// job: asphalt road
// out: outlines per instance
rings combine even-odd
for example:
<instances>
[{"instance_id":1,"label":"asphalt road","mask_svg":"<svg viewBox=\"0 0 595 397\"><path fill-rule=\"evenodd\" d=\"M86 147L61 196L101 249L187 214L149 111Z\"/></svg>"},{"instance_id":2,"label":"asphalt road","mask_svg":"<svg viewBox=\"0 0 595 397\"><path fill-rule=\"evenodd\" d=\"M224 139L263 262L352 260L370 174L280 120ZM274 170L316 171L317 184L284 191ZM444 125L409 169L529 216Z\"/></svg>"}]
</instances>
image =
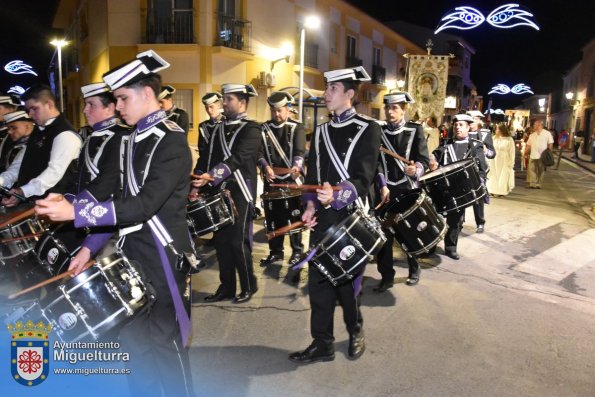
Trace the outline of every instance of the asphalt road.
<instances>
[{"instance_id":1,"label":"asphalt road","mask_svg":"<svg viewBox=\"0 0 595 397\"><path fill-rule=\"evenodd\" d=\"M297 366L287 359L288 353L305 348L311 341L309 333L309 307L305 273L297 287L289 281L287 265L273 265L264 269L257 264L268 252L260 220L256 226L254 260L260 289L250 302L240 305L223 302L207 305L202 299L218 286L218 271L213 251L209 246L202 246L207 268L193 278L193 338L191 353L195 391L200 396L595 396L595 223L591 209L595 195L595 176L563 159L559 170L548 170L542 190L525 189L523 172L517 172L516 188L508 197L492 199L486 210L486 232L476 235L471 208L459 244L460 261L443 256L443 243L439 244L436 254L423 259L422 279L419 285L410 288L404 284L407 270L403 260L397 260L397 285L382 295L371 291L380 278L373 264L367 266L362 301L367 351L358 361L347 360L347 336L339 306L335 314L336 359L332 362ZM396 256L402 258L400 251L395 249Z\"/></svg>"}]
</instances>

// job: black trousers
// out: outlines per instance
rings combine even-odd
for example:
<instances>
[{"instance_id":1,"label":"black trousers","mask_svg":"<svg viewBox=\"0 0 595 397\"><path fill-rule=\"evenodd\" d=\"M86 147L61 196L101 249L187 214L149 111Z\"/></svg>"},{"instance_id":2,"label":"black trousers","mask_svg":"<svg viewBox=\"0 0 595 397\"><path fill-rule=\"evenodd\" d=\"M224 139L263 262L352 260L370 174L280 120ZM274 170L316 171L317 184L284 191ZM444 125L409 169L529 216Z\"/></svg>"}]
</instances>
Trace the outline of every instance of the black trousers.
<instances>
[{"instance_id":1,"label":"black trousers","mask_svg":"<svg viewBox=\"0 0 595 397\"><path fill-rule=\"evenodd\" d=\"M477 226L484 225L485 223L484 209L485 203L483 198L474 203L473 206L473 210L475 221Z\"/></svg>"},{"instance_id":2,"label":"black trousers","mask_svg":"<svg viewBox=\"0 0 595 397\"><path fill-rule=\"evenodd\" d=\"M136 260L145 280L150 282L156 293L156 300L150 308L141 312L128 324L120 330L119 339L121 351L129 353L130 361L124 363L125 367L130 368L132 373L127 378L131 396L153 396L158 397L162 395L174 397L183 396L194 396L193 392L188 350L184 348L176 318L175 308L159 257L159 254L151 239L135 239L127 236L123 249L129 258ZM185 274L172 270L179 286L184 284ZM173 260L172 254L167 255Z\"/></svg>"},{"instance_id":3,"label":"black trousers","mask_svg":"<svg viewBox=\"0 0 595 397\"><path fill-rule=\"evenodd\" d=\"M256 291L257 287L253 269L252 258L252 248L253 204L245 199L236 183L232 182L225 187L229 189L237 211L237 217L235 223L224 228L214 233L214 242L219 266L220 284L218 292L230 297L236 294L236 271L240 282L241 292Z\"/></svg>"},{"instance_id":4,"label":"black trousers","mask_svg":"<svg viewBox=\"0 0 595 397\"><path fill-rule=\"evenodd\" d=\"M463 210L451 212L446 216L447 224L448 228L444 239L445 243L445 251L456 252L458 238L462 225L464 221L464 208Z\"/></svg>"},{"instance_id":5,"label":"black trousers","mask_svg":"<svg viewBox=\"0 0 595 397\"><path fill-rule=\"evenodd\" d=\"M390 282L394 279L396 272L394 268L393 249L394 235L389 231L385 230L385 235L387 239L385 243L380 250L377 256L377 271L381 274L382 280ZM407 253L407 260L409 268L409 276L419 273L419 265L416 256Z\"/></svg>"},{"instance_id":6,"label":"black trousers","mask_svg":"<svg viewBox=\"0 0 595 397\"><path fill-rule=\"evenodd\" d=\"M316 269L314 265L309 265L308 282L309 297L311 309L311 335L315 342L322 346L328 346L334 342L334 313L337 302L343 307L343 317L348 333L352 334L361 331L363 324L363 320L360 309L360 297L355 295L354 282L348 282L335 287ZM332 214L331 219L325 219L324 212L329 211L336 211L330 210L319 210L319 223L316 227L316 230L311 232L310 244L311 246L321 240L323 236L323 232L327 230L324 224L333 223L334 218L339 218L338 214Z\"/></svg>"},{"instance_id":7,"label":"black trousers","mask_svg":"<svg viewBox=\"0 0 595 397\"><path fill-rule=\"evenodd\" d=\"M282 256L284 252L284 235L282 235L269 240L269 249L271 254L277 254ZM289 236L290 243L292 250L292 254L301 254L304 247L302 243L302 232L291 234Z\"/></svg>"}]
</instances>

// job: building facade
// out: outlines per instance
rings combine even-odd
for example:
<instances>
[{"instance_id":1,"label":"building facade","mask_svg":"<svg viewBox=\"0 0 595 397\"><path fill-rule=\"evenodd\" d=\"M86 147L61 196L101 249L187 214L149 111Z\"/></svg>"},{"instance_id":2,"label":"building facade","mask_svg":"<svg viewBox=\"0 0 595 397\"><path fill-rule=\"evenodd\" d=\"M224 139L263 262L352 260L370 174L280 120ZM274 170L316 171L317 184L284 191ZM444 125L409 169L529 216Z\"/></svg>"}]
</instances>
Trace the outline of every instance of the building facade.
<instances>
[{"instance_id":1,"label":"building facade","mask_svg":"<svg viewBox=\"0 0 595 397\"><path fill-rule=\"evenodd\" d=\"M300 33L305 29L304 64L304 86L308 97L316 98L324 88L323 71L359 65L363 65L372 77L372 82L364 84L360 92L358 110L374 117L381 117L382 95L395 87L399 70L405 67L404 53L418 54L425 52L420 47L356 8L339 0L61 0L54 18L54 28L62 28L71 44L64 49L64 83L67 92L65 110L76 125L83 124L79 91L81 85L99 81L104 72L132 58L138 52L153 49L170 63L171 67L161 72L164 84L172 84L177 90L173 101L189 112L191 124L189 143L196 143L198 123L207 118L199 98L206 92L219 89L222 83L254 84L260 95L250 101L249 116L259 121L270 119L266 97L273 91L282 89L295 90L299 86L300 56ZM316 122L311 107L304 110L304 126L311 130ZM311 14L321 19L318 29L305 28L305 21ZM317 118L319 122L327 116L323 110Z\"/></svg>"}]
</instances>

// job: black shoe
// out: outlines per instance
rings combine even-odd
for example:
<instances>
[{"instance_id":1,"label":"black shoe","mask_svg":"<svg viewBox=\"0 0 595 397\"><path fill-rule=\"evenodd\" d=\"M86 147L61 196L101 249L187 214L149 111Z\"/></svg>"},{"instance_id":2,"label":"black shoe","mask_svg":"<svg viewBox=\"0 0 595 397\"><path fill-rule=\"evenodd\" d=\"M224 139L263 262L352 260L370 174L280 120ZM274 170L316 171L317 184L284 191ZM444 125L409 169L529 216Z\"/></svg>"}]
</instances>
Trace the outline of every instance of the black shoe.
<instances>
[{"instance_id":1,"label":"black shoe","mask_svg":"<svg viewBox=\"0 0 595 397\"><path fill-rule=\"evenodd\" d=\"M293 266L300 262L302 258L302 254L297 252L293 252L288 262L289 267L290 266Z\"/></svg>"},{"instance_id":2,"label":"black shoe","mask_svg":"<svg viewBox=\"0 0 595 397\"><path fill-rule=\"evenodd\" d=\"M373 289L374 292L381 293L386 291L394 286L394 282L393 280L387 281L389 280L381 280L379 284L375 287Z\"/></svg>"},{"instance_id":3,"label":"black shoe","mask_svg":"<svg viewBox=\"0 0 595 397\"><path fill-rule=\"evenodd\" d=\"M477 228L476 233L483 233L484 231L484 225L478 225Z\"/></svg>"},{"instance_id":4,"label":"black shoe","mask_svg":"<svg viewBox=\"0 0 595 397\"><path fill-rule=\"evenodd\" d=\"M293 353L289 355L289 360L295 363L301 364L305 364L312 363L320 361L333 361L335 358L334 349L332 345L325 348L318 346L314 341L310 346L303 351Z\"/></svg>"},{"instance_id":5,"label":"black shoe","mask_svg":"<svg viewBox=\"0 0 595 397\"><path fill-rule=\"evenodd\" d=\"M251 298L253 293L250 291L246 291L242 292L238 295L232 300L232 303L237 304L248 302Z\"/></svg>"},{"instance_id":6,"label":"black shoe","mask_svg":"<svg viewBox=\"0 0 595 397\"><path fill-rule=\"evenodd\" d=\"M351 360L355 360L359 358L365 351L365 339L363 329L357 333L354 334L350 334L349 339L348 358Z\"/></svg>"},{"instance_id":7,"label":"black shoe","mask_svg":"<svg viewBox=\"0 0 595 397\"><path fill-rule=\"evenodd\" d=\"M217 291L216 293L208 295L204 299L206 302L211 303L218 302L224 300L233 298L231 297L233 296L228 296L224 294L221 292Z\"/></svg>"},{"instance_id":8,"label":"black shoe","mask_svg":"<svg viewBox=\"0 0 595 397\"><path fill-rule=\"evenodd\" d=\"M406 281L406 285L411 286L413 286L419 283L420 276L420 272L410 275L409 276Z\"/></svg>"},{"instance_id":9,"label":"black shoe","mask_svg":"<svg viewBox=\"0 0 595 397\"><path fill-rule=\"evenodd\" d=\"M273 263L279 261L283 261L283 254L269 254L267 258L263 259L261 259L260 264L261 267L265 267L268 266Z\"/></svg>"},{"instance_id":10,"label":"black shoe","mask_svg":"<svg viewBox=\"0 0 595 397\"><path fill-rule=\"evenodd\" d=\"M446 250L445 253L447 256L455 260L459 260L460 258L456 251L452 251Z\"/></svg>"}]
</instances>

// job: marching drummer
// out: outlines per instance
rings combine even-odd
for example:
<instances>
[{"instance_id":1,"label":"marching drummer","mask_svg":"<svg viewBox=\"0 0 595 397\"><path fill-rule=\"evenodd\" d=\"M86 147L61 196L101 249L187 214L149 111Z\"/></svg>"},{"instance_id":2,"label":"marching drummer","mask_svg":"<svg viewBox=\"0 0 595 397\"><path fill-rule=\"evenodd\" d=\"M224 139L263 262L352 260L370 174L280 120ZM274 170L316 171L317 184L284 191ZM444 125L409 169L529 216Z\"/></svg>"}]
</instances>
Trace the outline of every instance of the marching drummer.
<instances>
[{"instance_id":1,"label":"marching drummer","mask_svg":"<svg viewBox=\"0 0 595 397\"><path fill-rule=\"evenodd\" d=\"M254 197L256 190L256 165L258 152L261 141L260 126L254 121L247 118L247 111L250 98L258 95L252 85L234 84L222 84L222 90L225 119L210 137L209 143L200 153L194 172L197 179L193 180L191 193L209 184L229 190L238 214L237 219L235 223L215 232L213 237L219 266L220 284L215 292L205 297L206 302L216 302L231 298L233 303L243 303L249 301L258 288L253 270L252 255L252 230ZM236 297L236 270L239 278L241 291Z\"/></svg>"},{"instance_id":2,"label":"marching drummer","mask_svg":"<svg viewBox=\"0 0 595 397\"><path fill-rule=\"evenodd\" d=\"M398 200L400 196L418 187L418 180L429 164L429 155L422 125L411 121L405 121L405 113L409 103L414 103L414 100L408 92L394 92L384 96L384 109L386 118L386 122L380 122L382 127L382 146L386 149L399 155L401 159L390 156L384 152L380 153L376 184L380 192L379 197L382 204L386 204L392 201ZM393 244L394 236L390 233L386 233L387 240L378 254L377 261L377 268L382 277L380 283L374 288L374 292L383 292L392 287L394 283L395 271L393 265ZM419 282L420 266L415 255L407 254L409 273L406 284L412 286Z\"/></svg>"},{"instance_id":3,"label":"marching drummer","mask_svg":"<svg viewBox=\"0 0 595 397\"><path fill-rule=\"evenodd\" d=\"M453 117L454 127L454 141L437 149L432 153L433 157L430 162L429 166L432 171L436 169L441 165L447 165L468 158L474 158L479 168L480 177L485 179L486 171L488 166L484 154L483 145L479 142L469 140L470 125L473 121L472 117L466 114L459 114ZM465 208L449 212L446 218L448 227L445 238L445 251L446 255L453 259L458 260L460 257L457 251L458 236L464 220L464 214Z\"/></svg>"},{"instance_id":4,"label":"marching drummer","mask_svg":"<svg viewBox=\"0 0 595 397\"><path fill-rule=\"evenodd\" d=\"M496 154L495 148L493 143L492 134L490 130L486 128L482 128L484 115L479 110L472 110L466 112L474 119L470 126L469 138L480 140L484 146L484 154L487 159L491 159L495 158ZM476 233L484 233L485 224L484 203L490 198L487 194L485 200L477 200L473 205L473 210L477 228ZM485 170L487 175L488 169Z\"/></svg>"},{"instance_id":5,"label":"marching drummer","mask_svg":"<svg viewBox=\"0 0 595 397\"><path fill-rule=\"evenodd\" d=\"M267 99L271 113L271 120L262 124L262 139L263 143L260 150L258 163L261 167L264 178L264 192L273 191L269 183L301 183L299 174L303 173L305 146L305 133L301 123L290 118L291 105L294 99L288 92L273 92ZM261 266L267 266L277 261L283 261L284 251L283 245L284 235L269 240L269 256L260 261ZM302 236L300 232L290 234L289 239L292 250L292 254L289 260L289 265L293 265L298 262L303 251ZM296 274L298 281L300 274ZM277 169L286 169L281 172Z\"/></svg>"},{"instance_id":6,"label":"marching drummer","mask_svg":"<svg viewBox=\"0 0 595 397\"><path fill-rule=\"evenodd\" d=\"M364 67L359 67L335 70L324 73L327 85L324 95L326 106L333 116L331 121L317 127L314 135L308 162L307 184L324 185L313 193L303 195L306 206L302 219L307 226L311 228L310 246L314 246L323 238L326 231L332 226L348 216L350 207L363 205L362 201L366 196L374 176L380 144L380 126L372 119L357 113L353 105L361 82L371 80ZM338 299L343 308L343 316L349 335L348 357L353 360L358 359L365 351L363 323L359 306L359 298L363 273L357 274L353 281L333 287L314 266L309 265L308 284L310 304L312 311L310 325L313 342L304 350L290 354L289 359L298 364L335 360L333 324L335 307ZM334 192L332 185L340 189Z\"/></svg>"}]
</instances>

